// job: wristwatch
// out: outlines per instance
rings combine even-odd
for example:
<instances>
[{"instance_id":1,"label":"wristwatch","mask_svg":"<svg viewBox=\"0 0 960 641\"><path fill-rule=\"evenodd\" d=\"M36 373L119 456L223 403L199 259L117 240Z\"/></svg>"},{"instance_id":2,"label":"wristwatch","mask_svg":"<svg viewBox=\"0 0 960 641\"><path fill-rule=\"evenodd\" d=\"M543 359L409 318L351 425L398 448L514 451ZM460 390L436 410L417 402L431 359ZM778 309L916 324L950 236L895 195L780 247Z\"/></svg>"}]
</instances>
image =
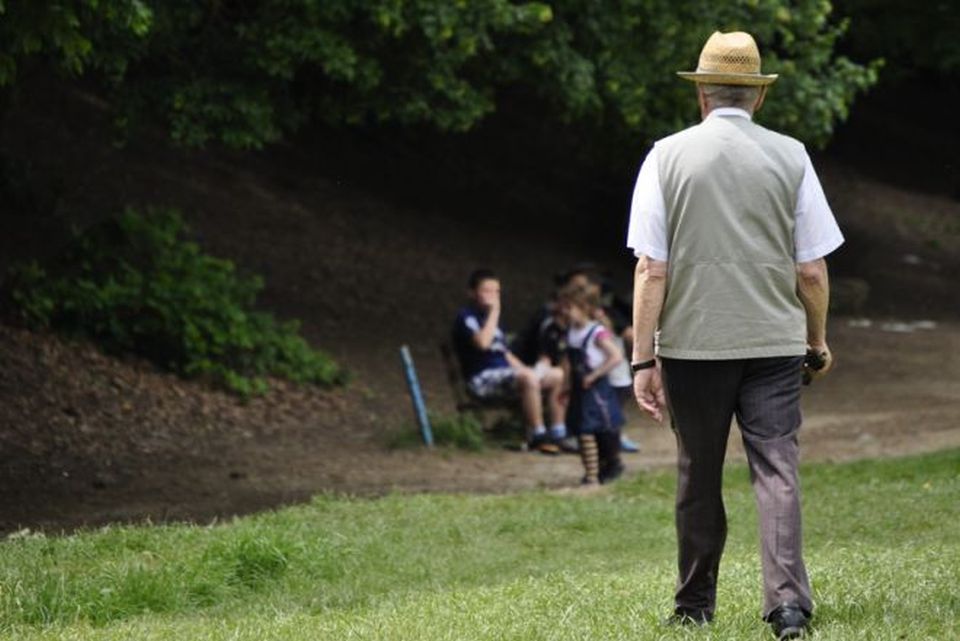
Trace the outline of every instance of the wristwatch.
<instances>
[{"instance_id":1,"label":"wristwatch","mask_svg":"<svg viewBox=\"0 0 960 641\"><path fill-rule=\"evenodd\" d=\"M639 371L652 368L656 366L656 358L650 360L642 362L636 363L631 363L631 370L635 373Z\"/></svg>"}]
</instances>

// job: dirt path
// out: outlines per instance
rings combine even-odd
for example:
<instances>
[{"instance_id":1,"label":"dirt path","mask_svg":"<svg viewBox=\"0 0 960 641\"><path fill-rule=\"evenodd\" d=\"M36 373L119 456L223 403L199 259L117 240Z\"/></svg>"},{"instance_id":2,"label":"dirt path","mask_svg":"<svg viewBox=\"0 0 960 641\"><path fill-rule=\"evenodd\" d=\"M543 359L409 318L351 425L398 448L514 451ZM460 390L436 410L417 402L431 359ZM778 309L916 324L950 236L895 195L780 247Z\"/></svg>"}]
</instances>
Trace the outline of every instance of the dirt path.
<instances>
[{"instance_id":1,"label":"dirt path","mask_svg":"<svg viewBox=\"0 0 960 641\"><path fill-rule=\"evenodd\" d=\"M326 392L281 388L245 407L226 396L157 373L145 364L114 362L88 347L77 348L52 338L3 327L0 346L8 366L0 376L0 390L30 392L6 404L0 439L4 463L0 480L0 531L26 527L54 530L115 521L207 520L302 501L323 491L373 496L392 491L506 492L534 488L562 488L577 482L580 464L574 456L553 457L499 450L473 454L449 451L393 450L386 448L382 418L391 406L406 417L409 411L397 367L385 393L372 394L368 388L373 372L359 372L357 381L348 391ZM802 437L804 460L839 460L920 453L960 445L960 325L950 324L904 333L852 326L843 318L833 323L831 335L840 362L833 376L805 392L805 424ZM642 453L626 456L630 476L673 465L675 451L671 431L631 412L627 433L643 445ZM62 371L75 371L76 389L64 389ZM735 435L729 448L733 460L743 455ZM61 381L56 390L47 381Z\"/></svg>"}]
</instances>

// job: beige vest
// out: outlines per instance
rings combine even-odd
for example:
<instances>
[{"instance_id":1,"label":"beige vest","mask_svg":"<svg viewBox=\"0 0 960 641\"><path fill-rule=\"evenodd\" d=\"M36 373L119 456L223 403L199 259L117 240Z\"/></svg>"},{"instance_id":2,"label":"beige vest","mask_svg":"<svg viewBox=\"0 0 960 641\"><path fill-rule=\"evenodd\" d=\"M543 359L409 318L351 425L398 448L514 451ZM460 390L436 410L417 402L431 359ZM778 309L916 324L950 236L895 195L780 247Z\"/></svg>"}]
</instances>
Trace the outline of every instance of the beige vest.
<instances>
[{"instance_id":1,"label":"beige vest","mask_svg":"<svg viewBox=\"0 0 960 641\"><path fill-rule=\"evenodd\" d=\"M666 206L669 253L667 291L660 323L660 354L667 358L713 360L802 355L806 349L806 315L797 295L794 238L796 200L806 164L803 144L740 117L715 116L657 143L659 176Z\"/></svg>"}]
</instances>

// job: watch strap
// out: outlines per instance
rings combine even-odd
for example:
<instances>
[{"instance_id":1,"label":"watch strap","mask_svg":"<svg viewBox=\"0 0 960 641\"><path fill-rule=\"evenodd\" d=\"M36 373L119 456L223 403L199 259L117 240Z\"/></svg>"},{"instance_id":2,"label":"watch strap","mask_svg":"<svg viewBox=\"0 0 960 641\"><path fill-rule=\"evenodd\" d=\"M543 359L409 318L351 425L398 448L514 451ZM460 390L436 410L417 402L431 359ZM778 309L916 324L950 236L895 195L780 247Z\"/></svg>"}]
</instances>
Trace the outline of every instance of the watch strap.
<instances>
[{"instance_id":1,"label":"watch strap","mask_svg":"<svg viewBox=\"0 0 960 641\"><path fill-rule=\"evenodd\" d=\"M656 358L650 360L642 362L636 363L631 363L631 369L633 373L643 370L652 368L656 366Z\"/></svg>"}]
</instances>

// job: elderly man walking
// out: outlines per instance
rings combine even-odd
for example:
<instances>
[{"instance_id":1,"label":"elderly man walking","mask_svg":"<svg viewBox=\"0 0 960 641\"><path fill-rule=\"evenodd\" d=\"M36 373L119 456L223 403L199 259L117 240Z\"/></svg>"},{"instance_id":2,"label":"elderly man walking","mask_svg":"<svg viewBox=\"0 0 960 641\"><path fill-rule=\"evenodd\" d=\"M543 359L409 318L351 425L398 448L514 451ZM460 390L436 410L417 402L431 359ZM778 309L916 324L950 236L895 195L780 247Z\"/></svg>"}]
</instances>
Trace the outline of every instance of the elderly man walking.
<instances>
[{"instance_id":1,"label":"elderly man walking","mask_svg":"<svg viewBox=\"0 0 960 641\"><path fill-rule=\"evenodd\" d=\"M813 377L823 376L833 363L826 339L828 280L824 257L844 242L803 144L751 121L777 75L761 74L759 50L749 33L716 33L709 38L701 53L697 70L678 74L695 83L703 122L657 142L641 166L633 198L627 244L636 254L633 361L635 394L640 407L659 421L668 406L678 445L678 485L676 503L679 573L672 622L706 624L714 618L718 570L727 530L721 491L723 463L731 421L737 419L748 461L759 514L764 596L763 616L780 640L803 635L813 608L810 585L802 556L797 434L801 423L799 400L804 359L809 350L822 356L824 365ZM659 327L659 349L655 352L654 335Z\"/></svg>"}]
</instances>

